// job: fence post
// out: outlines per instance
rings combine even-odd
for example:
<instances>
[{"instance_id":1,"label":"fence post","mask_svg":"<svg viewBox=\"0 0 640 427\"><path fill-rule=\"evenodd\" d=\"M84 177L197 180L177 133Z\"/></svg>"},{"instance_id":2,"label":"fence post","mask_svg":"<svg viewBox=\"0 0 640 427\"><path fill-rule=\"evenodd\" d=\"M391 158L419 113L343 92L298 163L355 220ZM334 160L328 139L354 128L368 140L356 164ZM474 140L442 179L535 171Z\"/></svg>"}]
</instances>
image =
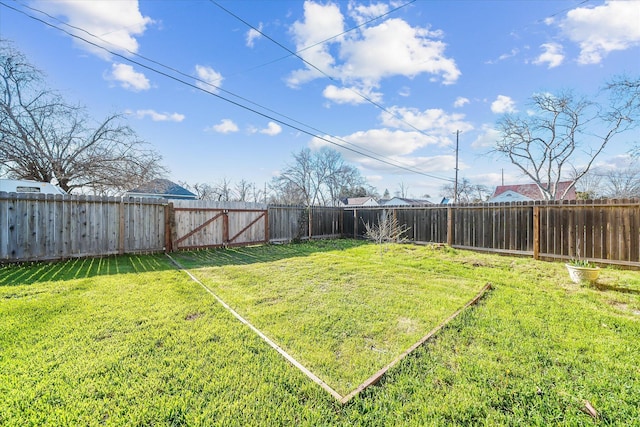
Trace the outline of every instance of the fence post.
<instances>
[{"instance_id":1,"label":"fence post","mask_svg":"<svg viewBox=\"0 0 640 427\"><path fill-rule=\"evenodd\" d=\"M225 248L228 244L230 239L229 238L229 213L228 209L224 209L223 212L223 241L223 245Z\"/></svg>"},{"instance_id":2,"label":"fence post","mask_svg":"<svg viewBox=\"0 0 640 427\"><path fill-rule=\"evenodd\" d=\"M540 244L540 207L534 204L533 209L533 257L535 260L539 260Z\"/></svg>"},{"instance_id":3,"label":"fence post","mask_svg":"<svg viewBox=\"0 0 640 427\"><path fill-rule=\"evenodd\" d=\"M125 254L125 207L124 198L122 198L119 205L119 233L118 254Z\"/></svg>"},{"instance_id":4,"label":"fence post","mask_svg":"<svg viewBox=\"0 0 640 427\"><path fill-rule=\"evenodd\" d=\"M173 252L173 232L175 228L175 212L173 203L168 202L165 206L165 253Z\"/></svg>"},{"instance_id":5,"label":"fence post","mask_svg":"<svg viewBox=\"0 0 640 427\"><path fill-rule=\"evenodd\" d=\"M454 241L453 234L453 210L451 207L447 207L447 245L449 246L453 246Z\"/></svg>"},{"instance_id":6,"label":"fence post","mask_svg":"<svg viewBox=\"0 0 640 427\"><path fill-rule=\"evenodd\" d=\"M264 210L265 232L265 242L268 243L270 242L270 238L269 219L269 212L268 208Z\"/></svg>"},{"instance_id":7,"label":"fence post","mask_svg":"<svg viewBox=\"0 0 640 427\"><path fill-rule=\"evenodd\" d=\"M358 235L358 224L357 209L355 208L353 209L354 223L354 239L357 239Z\"/></svg>"}]
</instances>

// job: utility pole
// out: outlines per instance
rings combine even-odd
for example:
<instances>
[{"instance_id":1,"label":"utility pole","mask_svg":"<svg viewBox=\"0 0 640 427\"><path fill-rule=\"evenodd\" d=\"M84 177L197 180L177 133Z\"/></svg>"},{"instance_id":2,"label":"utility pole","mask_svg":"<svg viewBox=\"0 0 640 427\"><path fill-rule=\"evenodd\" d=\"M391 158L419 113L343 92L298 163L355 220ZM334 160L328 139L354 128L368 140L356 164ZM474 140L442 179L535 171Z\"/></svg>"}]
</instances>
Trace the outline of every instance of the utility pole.
<instances>
[{"instance_id":1,"label":"utility pole","mask_svg":"<svg viewBox=\"0 0 640 427\"><path fill-rule=\"evenodd\" d=\"M460 131L458 129L456 132L456 140L455 161L455 172L454 193L454 203L458 203L458 169L459 171L458 164L459 140L459 135Z\"/></svg>"}]
</instances>

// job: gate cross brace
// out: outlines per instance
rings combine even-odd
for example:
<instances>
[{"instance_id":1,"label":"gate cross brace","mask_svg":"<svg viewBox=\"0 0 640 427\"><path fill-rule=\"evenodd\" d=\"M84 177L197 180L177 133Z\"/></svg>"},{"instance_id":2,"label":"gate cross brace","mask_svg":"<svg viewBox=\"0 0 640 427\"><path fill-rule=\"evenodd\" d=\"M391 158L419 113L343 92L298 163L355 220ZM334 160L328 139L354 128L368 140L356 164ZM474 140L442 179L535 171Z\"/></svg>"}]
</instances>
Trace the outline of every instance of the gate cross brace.
<instances>
[{"instance_id":1,"label":"gate cross brace","mask_svg":"<svg viewBox=\"0 0 640 427\"><path fill-rule=\"evenodd\" d=\"M183 241L190 237L207 226L208 225L213 222L220 217L227 214L223 211L220 212L220 213L208 220L185 235L176 240L175 244L177 245Z\"/></svg>"}]
</instances>

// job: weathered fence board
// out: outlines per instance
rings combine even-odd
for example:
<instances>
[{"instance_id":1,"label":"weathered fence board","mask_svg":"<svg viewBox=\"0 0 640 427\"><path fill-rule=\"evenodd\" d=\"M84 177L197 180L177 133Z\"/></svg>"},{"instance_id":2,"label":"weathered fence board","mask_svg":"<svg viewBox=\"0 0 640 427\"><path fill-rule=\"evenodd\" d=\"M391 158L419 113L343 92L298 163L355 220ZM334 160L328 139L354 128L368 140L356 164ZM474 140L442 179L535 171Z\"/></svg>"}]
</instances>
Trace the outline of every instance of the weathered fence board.
<instances>
[{"instance_id":1,"label":"weathered fence board","mask_svg":"<svg viewBox=\"0 0 640 427\"><path fill-rule=\"evenodd\" d=\"M0 193L0 262L9 262L58 259L126 253L162 251L164 247L164 201L157 199L135 199L87 196L72 196L32 194Z\"/></svg>"},{"instance_id":2,"label":"weathered fence board","mask_svg":"<svg viewBox=\"0 0 640 427\"><path fill-rule=\"evenodd\" d=\"M365 237L364 223L376 224L382 211L393 212L400 224L411 228L410 239L414 241L447 243L455 247L510 254L529 255L544 259L560 259L583 258L598 262L640 267L640 200L614 200L596 201L591 200L564 202L526 202L491 204L479 204L418 207L367 207L345 209L343 231L346 237Z\"/></svg>"},{"instance_id":3,"label":"weathered fence board","mask_svg":"<svg viewBox=\"0 0 640 427\"><path fill-rule=\"evenodd\" d=\"M195 201L183 201L174 201L169 204L172 220L168 225L174 229L171 246L173 250L207 248L264 243L268 242L269 223L266 205L251 203L231 202Z\"/></svg>"},{"instance_id":4,"label":"weathered fence board","mask_svg":"<svg viewBox=\"0 0 640 427\"><path fill-rule=\"evenodd\" d=\"M269 221L269 240L273 242L280 242L300 240L309 238L310 230L312 238L319 238L340 237L344 234L343 208L337 207L327 207L313 206L309 208L297 206L270 205L268 209ZM311 230L309 226L311 220Z\"/></svg>"}]
</instances>

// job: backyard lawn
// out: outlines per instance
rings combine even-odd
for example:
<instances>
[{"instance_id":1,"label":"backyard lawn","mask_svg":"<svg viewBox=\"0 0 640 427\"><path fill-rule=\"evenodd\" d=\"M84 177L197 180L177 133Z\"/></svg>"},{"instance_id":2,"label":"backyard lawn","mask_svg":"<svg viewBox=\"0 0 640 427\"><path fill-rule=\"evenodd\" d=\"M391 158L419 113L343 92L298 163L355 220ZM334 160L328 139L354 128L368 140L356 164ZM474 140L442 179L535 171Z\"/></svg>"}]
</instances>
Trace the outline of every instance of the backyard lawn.
<instances>
[{"instance_id":1,"label":"backyard lawn","mask_svg":"<svg viewBox=\"0 0 640 427\"><path fill-rule=\"evenodd\" d=\"M367 389L344 406L293 366L163 255L126 256L0 267L0 425L450 425L640 425L640 273L606 268L595 286L572 284L562 264L483 254L441 247L389 244L382 253L377 245L351 240L332 240L298 244L175 253L173 257L226 303L342 395L350 391L475 296L487 282L494 289L386 374L378 384Z\"/></svg>"}]
</instances>

